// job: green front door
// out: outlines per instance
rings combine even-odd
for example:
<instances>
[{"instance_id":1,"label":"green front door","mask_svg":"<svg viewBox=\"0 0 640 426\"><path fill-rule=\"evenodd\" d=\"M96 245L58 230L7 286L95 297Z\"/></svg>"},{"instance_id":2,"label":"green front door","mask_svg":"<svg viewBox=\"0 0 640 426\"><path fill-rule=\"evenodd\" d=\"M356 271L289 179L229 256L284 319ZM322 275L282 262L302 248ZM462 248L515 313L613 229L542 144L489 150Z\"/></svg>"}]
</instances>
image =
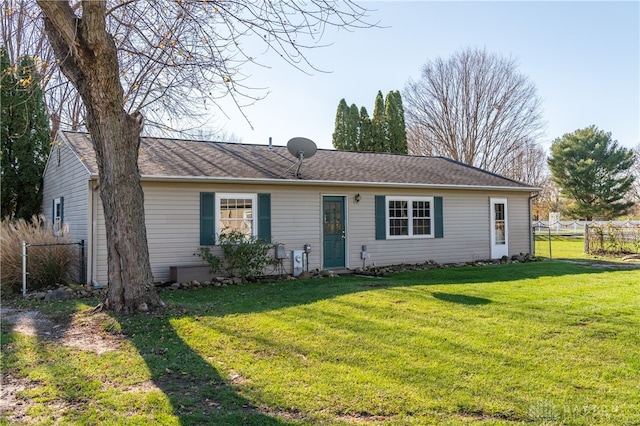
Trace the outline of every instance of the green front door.
<instances>
[{"instance_id":1,"label":"green front door","mask_svg":"<svg viewBox=\"0 0 640 426\"><path fill-rule=\"evenodd\" d=\"M323 264L325 268L341 268L345 267L345 251L346 233L344 208L345 206L344 197L334 196L324 196L323 201Z\"/></svg>"}]
</instances>

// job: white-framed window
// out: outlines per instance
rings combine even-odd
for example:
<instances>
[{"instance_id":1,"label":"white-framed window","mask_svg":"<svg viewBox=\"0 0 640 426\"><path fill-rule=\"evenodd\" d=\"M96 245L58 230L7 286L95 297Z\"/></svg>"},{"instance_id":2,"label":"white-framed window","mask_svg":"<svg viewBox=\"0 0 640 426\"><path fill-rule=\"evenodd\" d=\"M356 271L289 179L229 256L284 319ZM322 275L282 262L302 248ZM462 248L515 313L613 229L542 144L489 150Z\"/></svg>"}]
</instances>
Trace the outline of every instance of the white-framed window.
<instances>
[{"instance_id":1,"label":"white-framed window","mask_svg":"<svg viewBox=\"0 0 640 426\"><path fill-rule=\"evenodd\" d=\"M396 238L430 238L434 237L433 216L433 197L396 197L386 196L387 203L386 207L387 221L387 238L391 239Z\"/></svg>"},{"instance_id":2,"label":"white-framed window","mask_svg":"<svg viewBox=\"0 0 640 426\"><path fill-rule=\"evenodd\" d=\"M53 231L56 236L61 236L63 233L63 197L60 197L53 200L53 216L52 214L53 220Z\"/></svg>"},{"instance_id":3,"label":"white-framed window","mask_svg":"<svg viewBox=\"0 0 640 426\"><path fill-rule=\"evenodd\" d=\"M233 193L216 193L215 197L216 215L215 219L216 227L215 232L218 236L230 231L238 231L247 237L257 236L257 194Z\"/></svg>"}]
</instances>

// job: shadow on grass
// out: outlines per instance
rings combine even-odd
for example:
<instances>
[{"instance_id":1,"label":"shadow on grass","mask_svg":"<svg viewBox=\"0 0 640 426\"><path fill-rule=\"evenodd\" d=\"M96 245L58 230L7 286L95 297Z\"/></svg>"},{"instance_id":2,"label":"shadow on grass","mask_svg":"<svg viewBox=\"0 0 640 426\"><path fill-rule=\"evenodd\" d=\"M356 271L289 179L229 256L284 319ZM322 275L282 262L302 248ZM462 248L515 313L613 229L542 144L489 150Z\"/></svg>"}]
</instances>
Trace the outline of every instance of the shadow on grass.
<instances>
[{"instance_id":1,"label":"shadow on grass","mask_svg":"<svg viewBox=\"0 0 640 426\"><path fill-rule=\"evenodd\" d=\"M131 402L131 407L143 405L141 413L117 414L111 420L117 423L129 420L137 424L143 419L149 419L152 424L163 424L172 416L176 416L179 425L252 425L275 426L294 424L289 421L277 419L273 413L263 411L242 396L234 386L234 379L224 379L213 365L216 361L212 359L206 360L192 349L176 332L170 321L190 314L183 308L172 303L168 309L151 313L132 316L109 315L120 325L121 331L134 346L150 372L152 382L167 398L171 408L170 413L156 402L150 403L141 399ZM85 367L89 357L68 355L68 349L56 343L69 331L75 309L70 301L65 301L65 311L51 317L26 306L20 306L24 321L28 321L36 340L35 345L28 351L32 366L40 371L39 377L45 377L47 390L38 397L47 404L56 404L66 408L56 418L74 424L94 423L96 418L100 419L103 401L92 401L90 395L96 395L109 379L109 372L100 378ZM17 358L23 356L20 352L12 352L11 348L18 343L16 333L25 333L25 324L8 322L4 313L0 340L3 350L1 362L5 387L20 378L20 374L13 378L14 366L22 364ZM28 407L28 399L7 403L7 408L0 410L0 424L10 424L12 416L21 415L14 410L20 406ZM111 401L105 411L117 409ZM105 332L88 328L85 332Z\"/></svg>"},{"instance_id":2,"label":"shadow on grass","mask_svg":"<svg viewBox=\"0 0 640 426\"><path fill-rule=\"evenodd\" d=\"M477 297L459 294L454 294L438 292L432 292L433 297L437 299L442 301L449 302L466 305L485 305L491 303L491 300L484 298Z\"/></svg>"},{"instance_id":3,"label":"shadow on grass","mask_svg":"<svg viewBox=\"0 0 640 426\"><path fill-rule=\"evenodd\" d=\"M345 277L323 280L289 281L222 288L205 288L186 291L166 292L161 296L173 307L171 312L155 313L156 319L140 317L130 326L125 326L126 321L122 322L125 332L133 336L132 340L150 368L154 382L171 400L176 412L184 424L204 424L208 418L213 419L210 424L258 424L287 424L258 410L238 392L233 377L225 379L215 366L218 360L205 360L188 345L175 331L169 320L185 317L194 318L201 316L222 317L228 315L262 312L309 304L353 293L373 291L382 289L445 284L452 285L488 282L505 282L547 276L559 276L603 272L583 265L558 262L540 262L538 263L455 268L398 273L382 279L362 277ZM490 303L489 299L452 292L431 293L439 300L466 305L482 305ZM170 348L166 353L162 352L163 342ZM213 408L204 406L212 402Z\"/></svg>"},{"instance_id":4,"label":"shadow on grass","mask_svg":"<svg viewBox=\"0 0 640 426\"><path fill-rule=\"evenodd\" d=\"M167 397L173 409L173 414L178 417L180 425L259 425L272 426L293 424L278 419L271 413L265 412L241 395L235 385L233 376L224 379L215 366L216 359L205 359L191 348L176 332L170 321L183 316L191 316L185 308L177 306L170 302L172 306L165 311L131 317L118 318L123 331L127 335L145 362L151 374L151 380Z\"/></svg>"},{"instance_id":5,"label":"shadow on grass","mask_svg":"<svg viewBox=\"0 0 640 426\"><path fill-rule=\"evenodd\" d=\"M558 262L542 262L538 263L440 269L398 273L382 279L362 277L345 277L323 280L289 281L222 288L204 288L186 291L164 292L161 297L171 306L167 310L131 317L115 317L124 333L147 365L153 382L169 400L174 415L182 425L283 425L298 424L302 418L301 414L274 411L257 406L242 394L243 378L235 375L231 366L221 366L218 361L194 350L177 332L171 321L187 318L197 321L199 316L220 317L232 314L255 313L304 305L349 294L396 288L431 285L451 285L505 282L547 276L560 276L576 274L607 273L587 265ZM62 374L68 369L64 366L52 366L61 369L55 373L61 377L77 377L77 381L68 385L60 382L60 389L64 399L73 400L80 398L78 388L98 386L97 380L74 373ZM472 306L492 303L489 299L465 295L460 292L432 292L432 296L442 301ZM39 355L45 360L49 355L46 351ZM47 339L43 334L39 339Z\"/></svg>"},{"instance_id":6,"label":"shadow on grass","mask_svg":"<svg viewBox=\"0 0 640 426\"><path fill-rule=\"evenodd\" d=\"M128 335L149 368L154 384L160 388L169 399L176 415L184 425L215 424L233 425L238 424L269 425L299 424L300 417L297 413L275 412L257 407L241 393L242 378L229 371L232 366L226 366L223 374L217 365L218 361L197 352L177 333L170 321L188 318L198 321L198 317L222 317L235 314L256 313L304 305L349 294L383 289L429 285L443 285L509 281L546 276L556 276L602 272L585 266L553 262L540 263L471 267L405 272L380 279L363 277L344 277L323 280L287 281L220 288L204 288L163 293L162 298L171 306L168 310L119 320L124 333ZM490 299L455 293L433 292L432 296L442 301L472 306L490 304Z\"/></svg>"}]
</instances>

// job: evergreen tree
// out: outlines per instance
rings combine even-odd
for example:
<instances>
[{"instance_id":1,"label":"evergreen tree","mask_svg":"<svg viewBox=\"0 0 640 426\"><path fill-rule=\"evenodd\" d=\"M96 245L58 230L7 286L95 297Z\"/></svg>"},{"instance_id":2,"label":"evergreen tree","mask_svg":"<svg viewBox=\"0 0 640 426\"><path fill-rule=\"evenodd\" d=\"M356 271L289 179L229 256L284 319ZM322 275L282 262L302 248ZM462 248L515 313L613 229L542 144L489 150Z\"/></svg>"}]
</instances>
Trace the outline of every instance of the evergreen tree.
<instances>
[{"instance_id":1,"label":"evergreen tree","mask_svg":"<svg viewBox=\"0 0 640 426\"><path fill-rule=\"evenodd\" d=\"M357 105L353 104L349 107L343 98L339 103L336 115L335 128L332 138L332 142L335 149L344 150L355 151L359 149L360 133L360 114Z\"/></svg>"},{"instance_id":2,"label":"evergreen tree","mask_svg":"<svg viewBox=\"0 0 640 426\"><path fill-rule=\"evenodd\" d=\"M387 94L386 99L382 97L382 92L378 91L375 101L373 119L370 118L365 107L361 107L359 111L357 106L353 103L349 108L344 98L340 101L336 115L335 128L333 135L333 147L339 150L355 150L365 152L387 152L403 154L407 154L407 140L405 126L404 113L400 91L391 91Z\"/></svg>"},{"instance_id":3,"label":"evergreen tree","mask_svg":"<svg viewBox=\"0 0 640 426\"><path fill-rule=\"evenodd\" d=\"M359 132L358 151L372 151L372 144L373 140L372 125L371 120L365 107L363 106L360 110L360 121Z\"/></svg>"},{"instance_id":4,"label":"evergreen tree","mask_svg":"<svg viewBox=\"0 0 640 426\"><path fill-rule=\"evenodd\" d=\"M359 124L360 120L358 108L354 103L349 108L347 116L347 130L346 134L347 138L347 142L344 150L355 151L358 149L359 131Z\"/></svg>"},{"instance_id":5,"label":"evergreen tree","mask_svg":"<svg viewBox=\"0 0 640 426\"><path fill-rule=\"evenodd\" d=\"M407 140L403 106L401 96L399 91L390 91L387 95L385 101L385 116L387 136L386 139L388 144L387 148L388 152L400 154L407 154Z\"/></svg>"},{"instance_id":6,"label":"evergreen tree","mask_svg":"<svg viewBox=\"0 0 640 426\"><path fill-rule=\"evenodd\" d=\"M551 147L551 156L547 161L553 176L553 180L558 184L563 194L576 202L567 212L574 217L592 220L596 217L610 220L626 213L633 202L623 200L633 185L634 177L630 171L634 161L633 152L618 145L617 141L612 141L610 134L591 126L565 135L554 140Z\"/></svg>"},{"instance_id":7,"label":"evergreen tree","mask_svg":"<svg viewBox=\"0 0 640 426\"><path fill-rule=\"evenodd\" d=\"M372 131L373 135L372 152L388 152L387 131L387 124L385 118L385 110L384 99L381 91L378 91L375 101L372 122Z\"/></svg>"},{"instance_id":8,"label":"evergreen tree","mask_svg":"<svg viewBox=\"0 0 640 426\"><path fill-rule=\"evenodd\" d=\"M6 49L0 47L1 65L1 114L0 141L2 154L0 175L1 185L1 216L28 219L40 212L42 199L42 179L47 157L50 150L50 132L40 77L36 71L33 58L24 57L18 66L11 65Z\"/></svg>"},{"instance_id":9,"label":"evergreen tree","mask_svg":"<svg viewBox=\"0 0 640 426\"><path fill-rule=\"evenodd\" d=\"M332 136L332 143L335 149L340 150L345 150L347 145L347 117L349 110L345 99L344 98L340 100L338 107L336 115L334 132Z\"/></svg>"}]
</instances>

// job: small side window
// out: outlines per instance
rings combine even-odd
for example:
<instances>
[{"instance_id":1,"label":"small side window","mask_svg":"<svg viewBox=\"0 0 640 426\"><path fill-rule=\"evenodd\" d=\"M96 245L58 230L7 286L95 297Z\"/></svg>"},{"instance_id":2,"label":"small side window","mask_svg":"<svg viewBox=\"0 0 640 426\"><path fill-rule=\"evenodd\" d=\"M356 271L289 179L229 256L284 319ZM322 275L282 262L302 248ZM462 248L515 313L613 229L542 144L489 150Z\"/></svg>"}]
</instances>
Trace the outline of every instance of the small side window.
<instances>
[{"instance_id":1,"label":"small side window","mask_svg":"<svg viewBox=\"0 0 640 426\"><path fill-rule=\"evenodd\" d=\"M53 200L53 210L52 221L54 234L57 236L61 236L63 233L63 224L64 198L60 197Z\"/></svg>"}]
</instances>

